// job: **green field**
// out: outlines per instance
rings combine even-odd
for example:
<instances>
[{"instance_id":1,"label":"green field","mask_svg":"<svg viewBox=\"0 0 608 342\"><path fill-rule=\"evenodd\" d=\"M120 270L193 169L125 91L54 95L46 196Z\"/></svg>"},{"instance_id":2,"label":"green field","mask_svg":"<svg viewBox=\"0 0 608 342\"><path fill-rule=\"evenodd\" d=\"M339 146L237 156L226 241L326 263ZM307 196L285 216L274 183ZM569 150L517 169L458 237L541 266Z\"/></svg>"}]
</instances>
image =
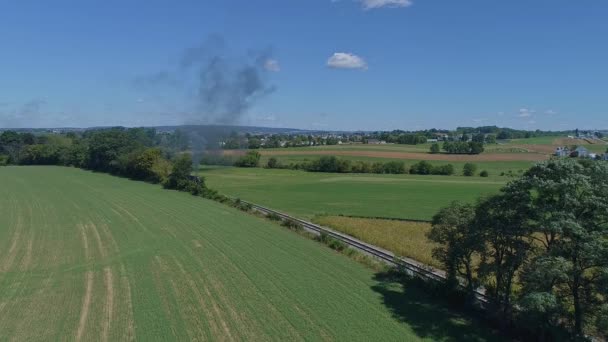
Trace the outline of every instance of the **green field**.
<instances>
[{"instance_id":1,"label":"green field","mask_svg":"<svg viewBox=\"0 0 608 342\"><path fill-rule=\"evenodd\" d=\"M495 193L505 182L500 179L473 177L439 176L391 175L359 174L330 174L299 171L252 168L208 168L200 172L210 187L230 196L237 197L300 217L309 219L320 214L335 214L374 217L381 217L428 220L442 207L455 200L473 201L481 195Z\"/></svg>"},{"instance_id":2,"label":"green field","mask_svg":"<svg viewBox=\"0 0 608 342\"><path fill-rule=\"evenodd\" d=\"M409 286L398 284L323 246L267 221L220 204L178 192L163 190L158 186L70 168L52 167L2 167L0 171L0 340L74 340L78 341L159 340L379 340L483 340L480 329Z\"/></svg>"}]
</instances>

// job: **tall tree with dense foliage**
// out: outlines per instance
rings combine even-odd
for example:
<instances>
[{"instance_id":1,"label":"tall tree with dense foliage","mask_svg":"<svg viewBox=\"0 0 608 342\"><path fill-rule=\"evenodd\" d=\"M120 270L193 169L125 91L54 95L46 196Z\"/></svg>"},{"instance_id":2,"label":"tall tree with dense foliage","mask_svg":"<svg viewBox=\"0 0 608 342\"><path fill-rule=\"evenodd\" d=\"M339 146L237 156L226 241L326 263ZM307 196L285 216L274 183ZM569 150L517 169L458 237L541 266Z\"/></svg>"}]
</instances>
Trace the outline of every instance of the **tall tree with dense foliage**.
<instances>
[{"instance_id":1,"label":"tall tree with dense foliage","mask_svg":"<svg viewBox=\"0 0 608 342\"><path fill-rule=\"evenodd\" d=\"M522 177L506 185L499 194L480 201L475 208L474 218L467 224L468 230L455 224L463 217L463 208L453 205L442 210L434 219L431 239L440 244L434 256L444 263L449 275L457 269L450 252L470 239L478 243L475 252L480 258L476 272L492 304L489 309L502 324L517 319L539 336L558 326L567 325L577 339L589 331L604 331L608 324L608 211L608 163L597 161L553 160L533 166Z\"/></svg>"},{"instance_id":2,"label":"tall tree with dense foliage","mask_svg":"<svg viewBox=\"0 0 608 342\"><path fill-rule=\"evenodd\" d=\"M493 196L483 200L477 205L474 223L476 235L483 243L479 252L480 256L479 275L493 304L494 304L502 322L511 316L513 307L515 282L517 273L524 265L532 250L533 243L532 232L528 219L531 215L529 201L531 194L523 191L518 191L507 186L503 189L501 194Z\"/></svg>"},{"instance_id":3,"label":"tall tree with dense foliage","mask_svg":"<svg viewBox=\"0 0 608 342\"><path fill-rule=\"evenodd\" d=\"M442 263L447 275L447 283L449 288L453 289L457 289L459 282L459 278L464 279L467 292L470 296L477 286L475 275L474 255L482 248L482 241L477 235L477 231L472 223L475 216L475 206L468 204L464 204L457 202L453 202L449 206L442 209L433 217L431 229L427 235L430 240L439 245L433 249L433 256Z\"/></svg>"},{"instance_id":4,"label":"tall tree with dense foliage","mask_svg":"<svg viewBox=\"0 0 608 342\"><path fill-rule=\"evenodd\" d=\"M556 301L562 311L571 313L574 333L582 335L586 324L594 320L595 315L602 306L608 304L604 284L607 278L608 270L608 165L600 161L583 165L571 160L554 161L534 166L519 180L513 183L511 187L534 194L531 201L533 210L530 218L536 232L535 237L542 249L532 260L522 278L528 296L541 295Z\"/></svg>"}]
</instances>

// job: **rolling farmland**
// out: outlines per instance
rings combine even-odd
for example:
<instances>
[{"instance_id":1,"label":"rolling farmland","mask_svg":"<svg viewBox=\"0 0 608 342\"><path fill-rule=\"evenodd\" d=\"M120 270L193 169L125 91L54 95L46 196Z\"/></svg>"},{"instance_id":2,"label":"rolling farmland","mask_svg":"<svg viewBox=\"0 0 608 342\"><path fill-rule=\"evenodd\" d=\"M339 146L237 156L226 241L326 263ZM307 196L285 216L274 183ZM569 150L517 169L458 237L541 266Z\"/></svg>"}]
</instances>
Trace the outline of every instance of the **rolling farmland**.
<instances>
[{"instance_id":1,"label":"rolling farmland","mask_svg":"<svg viewBox=\"0 0 608 342\"><path fill-rule=\"evenodd\" d=\"M419 291L386 280L347 258L276 225L220 204L148 184L70 168L52 167L0 167L0 339L5 340L207 340L484 340L484 330L432 301Z\"/></svg>"},{"instance_id":2,"label":"rolling farmland","mask_svg":"<svg viewBox=\"0 0 608 342\"><path fill-rule=\"evenodd\" d=\"M203 170L200 174L205 177L209 186L227 195L237 197L303 218L310 219L318 214L335 214L359 216L428 220L442 207L455 200L473 201L481 195L495 193L505 182L501 179L491 179L476 177L434 176L317 173L299 171L253 168L216 168Z\"/></svg>"}]
</instances>

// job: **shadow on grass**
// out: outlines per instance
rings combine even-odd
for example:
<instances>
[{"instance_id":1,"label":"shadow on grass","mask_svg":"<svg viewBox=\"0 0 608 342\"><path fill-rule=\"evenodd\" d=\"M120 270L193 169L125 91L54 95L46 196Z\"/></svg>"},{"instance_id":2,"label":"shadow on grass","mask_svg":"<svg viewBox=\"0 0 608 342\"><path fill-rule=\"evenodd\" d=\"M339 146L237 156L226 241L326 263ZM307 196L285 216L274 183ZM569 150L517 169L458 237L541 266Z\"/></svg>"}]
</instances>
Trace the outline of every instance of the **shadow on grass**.
<instances>
[{"instance_id":1,"label":"shadow on grass","mask_svg":"<svg viewBox=\"0 0 608 342\"><path fill-rule=\"evenodd\" d=\"M447 301L433 296L422 287L424 283L419 280L411 279L392 271L376 273L374 279L378 282L371 289L382 295L383 303L392 313L394 317L410 326L419 337L440 341L496 341L504 339L491 331L480 322L461 312L450 309Z\"/></svg>"}]
</instances>

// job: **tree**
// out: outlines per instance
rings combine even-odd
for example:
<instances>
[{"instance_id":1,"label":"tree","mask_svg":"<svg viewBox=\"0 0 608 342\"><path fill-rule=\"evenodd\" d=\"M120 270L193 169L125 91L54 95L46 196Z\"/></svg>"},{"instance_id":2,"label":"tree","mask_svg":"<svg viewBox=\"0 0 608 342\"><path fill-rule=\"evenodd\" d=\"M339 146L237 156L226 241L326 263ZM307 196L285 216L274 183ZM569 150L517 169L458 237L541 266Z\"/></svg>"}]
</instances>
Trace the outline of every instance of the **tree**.
<instances>
[{"instance_id":1,"label":"tree","mask_svg":"<svg viewBox=\"0 0 608 342\"><path fill-rule=\"evenodd\" d=\"M199 195L205 190L204 183L200 178L198 178L191 175L193 170L192 161L192 155L184 153L181 154L174 160L171 172L167 180L163 185L166 188L189 192L194 195Z\"/></svg>"},{"instance_id":2,"label":"tree","mask_svg":"<svg viewBox=\"0 0 608 342\"><path fill-rule=\"evenodd\" d=\"M464 204L457 202L453 202L447 207L441 209L432 219L432 227L426 236L432 241L440 246L433 248L433 257L442 263L447 274L447 286L453 290L458 287L460 277L465 280L465 287L470 296L477 287L473 259L475 253L481 248L482 241L477 236L477 232L472 224L475 213L475 207L469 204Z\"/></svg>"},{"instance_id":3,"label":"tree","mask_svg":"<svg viewBox=\"0 0 608 342\"><path fill-rule=\"evenodd\" d=\"M490 135L487 135L485 142L488 144L496 144L496 135L492 134L488 134Z\"/></svg>"},{"instance_id":4,"label":"tree","mask_svg":"<svg viewBox=\"0 0 608 342\"><path fill-rule=\"evenodd\" d=\"M191 174L193 170L192 161L192 155L184 153L179 155L174 161L170 177L174 179L187 179Z\"/></svg>"},{"instance_id":5,"label":"tree","mask_svg":"<svg viewBox=\"0 0 608 342\"><path fill-rule=\"evenodd\" d=\"M18 132L8 130L3 132L0 135L0 152L8 156L8 163L18 164L20 158L21 146L22 144L20 136Z\"/></svg>"},{"instance_id":6,"label":"tree","mask_svg":"<svg viewBox=\"0 0 608 342\"><path fill-rule=\"evenodd\" d=\"M485 135L481 133L477 134L475 134L472 139L473 142L475 142L483 144L485 141Z\"/></svg>"},{"instance_id":7,"label":"tree","mask_svg":"<svg viewBox=\"0 0 608 342\"><path fill-rule=\"evenodd\" d=\"M159 163L162 158L160 149L156 148L149 148L142 151L135 151L130 155L127 167L127 175L135 179L157 182L162 180L165 175L161 174L157 174L157 172L162 172L163 168L155 168Z\"/></svg>"},{"instance_id":8,"label":"tree","mask_svg":"<svg viewBox=\"0 0 608 342\"><path fill-rule=\"evenodd\" d=\"M497 136L497 139L504 140L511 139L512 136L509 131L503 130L499 132Z\"/></svg>"},{"instance_id":9,"label":"tree","mask_svg":"<svg viewBox=\"0 0 608 342\"><path fill-rule=\"evenodd\" d=\"M261 147L261 143L260 139L252 137L248 139L248 148L251 149L258 149Z\"/></svg>"},{"instance_id":10,"label":"tree","mask_svg":"<svg viewBox=\"0 0 608 342\"><path fill-rule=\"evenodd\" d=\"M477 168L478 167L474 164L470 163L465 163L465 164L463 168L463 175L466 176L474 176L476 172Z\"/></svg>"},{"instance_id":11,"label":"tree","mask_svg":"<svg viewBox=\"0 0 608 342\"><path fill-rule=\"evenodd\" d=\"M606 293L608 276L608 208L608 166L604 163L591 163L586 166L571 160L560 160L534 166L519 180L510 184L510 188L535 194L531 198L532 214L529 220L534 226L536 240L543 250L536 254L522 276L525 292L529 294L542 294L555 299L563 312L568 312L572 308L573 331L576 335L582 336L586 324L591 322L596 312L601 312L601 307L607 303Z\"/></svg>"},{"instance_id":12,"label":"tree","mask_svg":"<svg viewBox=\"0 0 608 342\"><path fill-rule=\"evenodd\" d=\"M430 153L435 154L436 154L440 152L440 148L439 144L435 143L431 145L430 149Z\"/></svg>"},{"instance_id":13,"label":"tree","mask_svg":"<svg viewBox=\"0 0 608 342\"><path fill-rule=\"evenodd\" d=\"M513 290L516 274L524 264L531 250L532 244L532 230L528 222L531 212L529 204L531 193L507 187L501 190L501 194L493 196L481 201L477 206L474 223L476 235L483 244L479 250L481 259L479 267L479 275L493 304L497 307L497 312L500 316L500 322L511 317L514 295Z\"/></svg>"},{"instance_id":14,"label":"tree","mask_svg":"<svg viewBox=\"0 0 608 342\"><path fill-rule=\"evenodd\" d=\"M483 142L469 142L468 151L469 154L480 154L484 152Z\"/></svg>"}]
</instances>

